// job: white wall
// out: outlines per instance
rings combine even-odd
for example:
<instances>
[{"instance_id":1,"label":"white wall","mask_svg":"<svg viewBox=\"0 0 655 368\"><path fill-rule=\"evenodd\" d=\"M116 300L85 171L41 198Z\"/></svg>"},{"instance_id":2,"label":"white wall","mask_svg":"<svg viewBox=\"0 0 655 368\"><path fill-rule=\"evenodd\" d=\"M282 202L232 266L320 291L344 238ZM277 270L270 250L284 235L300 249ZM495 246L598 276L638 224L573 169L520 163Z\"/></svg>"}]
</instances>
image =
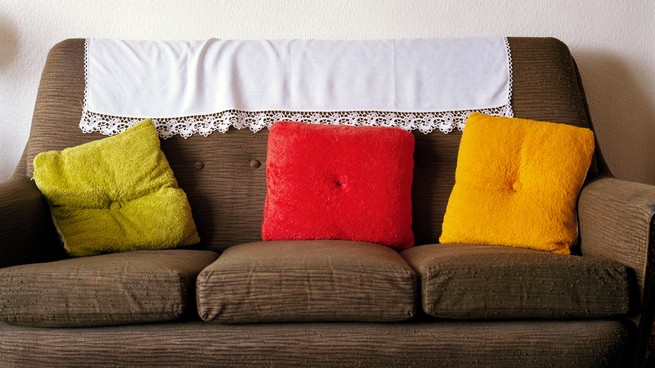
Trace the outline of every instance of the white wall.
<instances>
[{"instance_id":1,"label":"white wall","mask_svg":"<svg viewBox=\"0 0 655 368\"><path fill-rule=\"evenodd\" d=\"M47 51L55 43L68 37L93 37L138 39L283 38L357 39L456 36L554 36L568 44L580 68L600 142L631 139L631 145L602 144L601 148L615 174L623 178L655 184L655 1L651 0L560 0L536 1L514 0L499 1L489 0L246 0L137 0L90 1L80 0L0 0L0 180L9 176L15 167L27 139L38 82Z\"/></svg>"}]
</instances>

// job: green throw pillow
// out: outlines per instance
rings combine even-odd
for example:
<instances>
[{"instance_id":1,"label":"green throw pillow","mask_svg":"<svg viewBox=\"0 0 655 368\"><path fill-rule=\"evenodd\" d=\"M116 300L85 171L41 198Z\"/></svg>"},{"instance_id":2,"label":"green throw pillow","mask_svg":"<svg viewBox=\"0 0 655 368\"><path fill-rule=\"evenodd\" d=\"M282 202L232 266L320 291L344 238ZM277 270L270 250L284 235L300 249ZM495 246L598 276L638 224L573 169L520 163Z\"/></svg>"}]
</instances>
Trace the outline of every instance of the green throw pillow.
<instances>
[{"instance_id":1,"label":"green throw pillow","mask_svg":"<svg viewBox=\"0 0 655 368\"><path fill-rule=\"evenodd\" d=\"M34 181L49 202L54 222L68 253L73 256L85 256L113 252L148 249L162 249L194 244L200 241L185 192L179 187L167 160L161 149L158 134L150 118L140 122L121 134L59 151L42 152L34 158Z\"/></svg>"}]
</instances>

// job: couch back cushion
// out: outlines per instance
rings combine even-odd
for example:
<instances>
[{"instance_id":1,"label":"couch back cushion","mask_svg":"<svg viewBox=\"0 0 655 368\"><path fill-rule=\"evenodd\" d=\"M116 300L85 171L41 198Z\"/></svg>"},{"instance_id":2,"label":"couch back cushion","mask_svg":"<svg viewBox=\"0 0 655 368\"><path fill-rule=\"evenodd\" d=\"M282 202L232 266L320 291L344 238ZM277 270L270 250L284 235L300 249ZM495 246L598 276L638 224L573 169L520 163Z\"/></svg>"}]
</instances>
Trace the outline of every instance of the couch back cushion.
<instances>
[{"instance_id":1,"label":"couch back cushion","mask_svg":"<svg viewBox=\"0 0 655 368\"><path fill-rule=\"evenodd\" d=\"M208 137L196 136L186 139L178 136L162 141L162 149L166 154L180 185L187 193L202 242L200 248L221 250L237 244L261 240L261 229L266 191L265 167L268 130L253 133L248 130L231 129L226 133L214 133ZM516 117L571 124L585 127L589 126L586 104L577 69L566 45L553 38L510 38L513 72L512 106ZM79 127L84 95L84 39L70 39L57 44L50 52L44 68L37 98L30 137L26 149L25 176L32 177L32 160L40 151L57 150L105 137L98 134L83 134ZM438 242L445 209L454 181L457 154L461 133L457 131L447 134L436 131L430 134L415 132L414 177L412 192L413 202L413 227L416 245ZM597 171L594 164L591 172Z\"/></svg>"}]
</instances>

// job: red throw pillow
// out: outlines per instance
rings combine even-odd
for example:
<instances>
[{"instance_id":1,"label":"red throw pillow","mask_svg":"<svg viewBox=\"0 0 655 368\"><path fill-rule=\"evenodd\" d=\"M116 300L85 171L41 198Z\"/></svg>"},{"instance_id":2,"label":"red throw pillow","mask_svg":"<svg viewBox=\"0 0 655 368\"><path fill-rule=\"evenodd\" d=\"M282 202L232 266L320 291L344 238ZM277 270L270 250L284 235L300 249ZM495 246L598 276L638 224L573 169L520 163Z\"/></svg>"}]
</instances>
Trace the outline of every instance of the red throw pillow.
<instances>
[{"instance_id":1,"label":"red throw pillow","mask_svg":"<svg viewBox=\"0 0 655 368\"><path fill-rule=\"evenodd\" d=\"M277 122L271 127L268 142L267 165L267 192L261 238L265 240L317 240L334 239L364 241L387 245L397 249L405 249L413 246L411 189L412 191L414 138L412 134L397 128L315 125L291 122Z\"/></svg>"}]
</instances>

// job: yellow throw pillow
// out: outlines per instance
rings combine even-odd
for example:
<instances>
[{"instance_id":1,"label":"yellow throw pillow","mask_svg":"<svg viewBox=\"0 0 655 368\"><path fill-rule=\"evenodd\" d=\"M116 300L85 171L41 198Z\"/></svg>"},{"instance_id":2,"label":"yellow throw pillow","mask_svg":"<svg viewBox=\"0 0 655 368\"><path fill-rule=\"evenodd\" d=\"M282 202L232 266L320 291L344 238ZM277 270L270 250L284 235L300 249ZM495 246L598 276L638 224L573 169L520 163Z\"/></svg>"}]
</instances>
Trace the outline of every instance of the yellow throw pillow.
<instances>
[{"instance_id":1,"label":"yellow throw pillow","mask_svg":"<svg viewBox=\"0 0 655 368\"><path fill-rule=\"evenodd\" d=\"M578 230L576 208L578 195L590 165L594 149L594 137L591 130L567 125L515 118L493 117L473 112L466 122L459 149L455 184L448 202L442 228L440 243L458 243L487 244L529 248L563 254L570 254L570 246L576 242Z\"/></svg>"},{"instance_id":2,"label":"yellow throw pillow","mask_svg":"<svg viewBox=\"0 0 655 368\"><path fill-rule=\"evenodd\" d=\"M86 256L104 253L144 249L161 249L194 244L200 241L185 192L179 187L167 160L161 149L158 134L152 121L148 119L140 122L121 134L59 151L42 152L34 158L34 181L50 204L53 220L68 253L73 256Z\"/></svg>"}]
</instances>

